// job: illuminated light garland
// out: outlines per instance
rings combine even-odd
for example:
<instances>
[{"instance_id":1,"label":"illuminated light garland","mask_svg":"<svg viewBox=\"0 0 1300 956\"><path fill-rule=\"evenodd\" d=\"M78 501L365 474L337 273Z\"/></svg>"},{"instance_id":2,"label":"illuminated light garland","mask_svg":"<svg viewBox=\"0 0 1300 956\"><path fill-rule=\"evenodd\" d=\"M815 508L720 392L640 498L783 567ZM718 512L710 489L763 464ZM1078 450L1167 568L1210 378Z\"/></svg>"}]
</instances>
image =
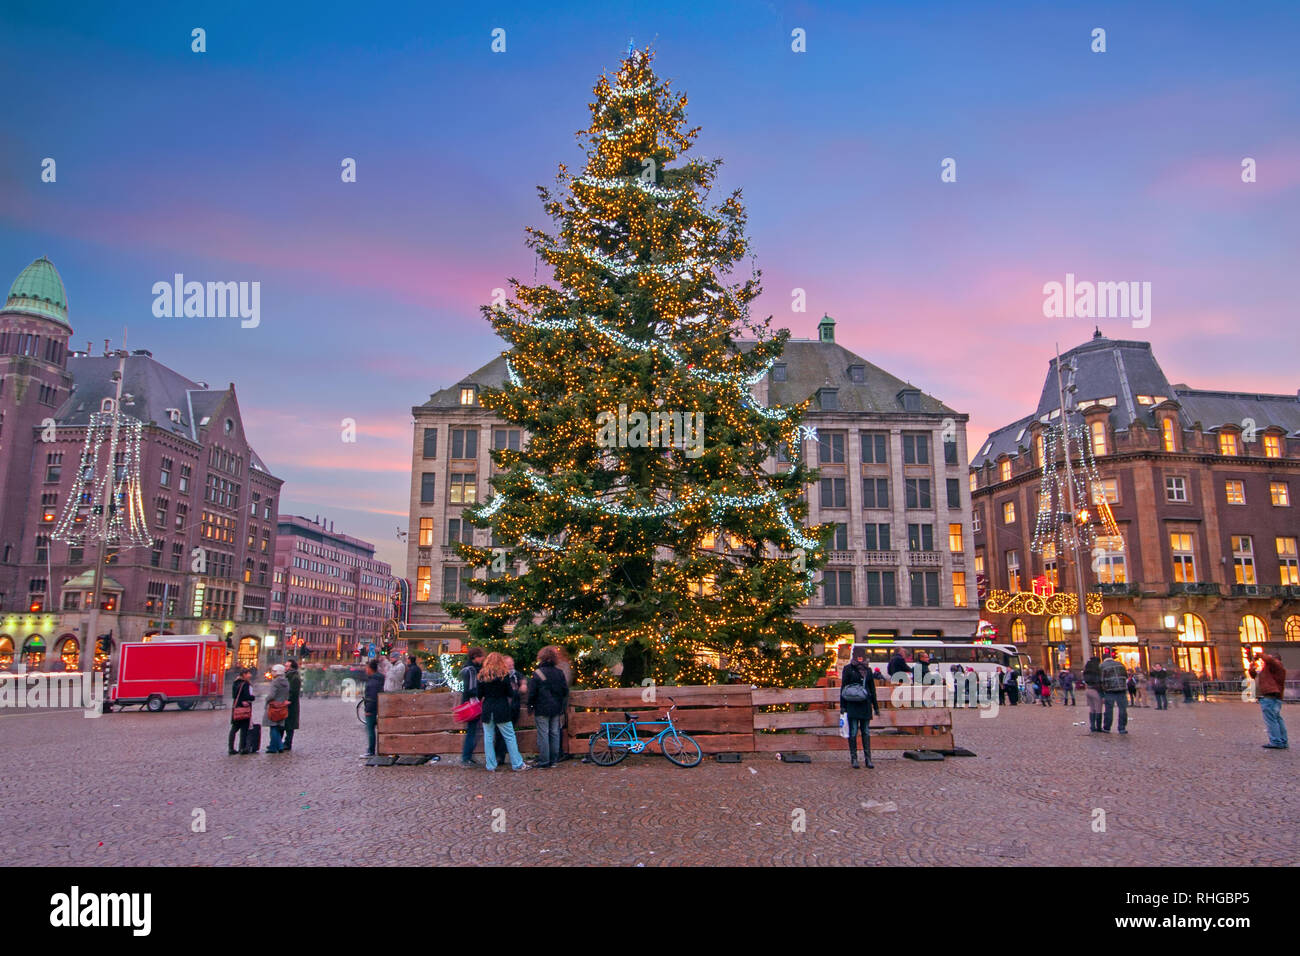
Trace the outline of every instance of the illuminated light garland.
<instances>
[{"instance_id":1,"label":"illuminated light garland","mask_svg":"<svg viewBox=\"0 0 1300 956\"><path fill-rule=\"evenodd\" d=\"M82 493L75 490L68 495L59 521L52 535L53 540L81 546L101 538L99 522L94 520L97 510L108 514L102 535L104 541L128 547L147 547L153 545L142 500L141 453L143 421L117 412L95 412L89 416L75 483L83 486L90 475L91 500L81 521L77 521L82 504ZM106 460L111 456L107 446L116 419L119 448L123 458L121 481L116 480L117 462Z\"/></svg>"},{"instance_id":2,"label":"illuminated light garland","mask_svg":"<svg viewBox=\"0 0 1300 956\"><path fill-rule=\"evenodd\" d=\"M609 95L616 98L633 97L648 92L653 89L652 85L647 84L641 86L629 88L615 86L610 88Z\"/></svg>"},{"instance_id":3,"label":"illuminated light garland","mask_svg":"<svg viewBox=\"0 0 1300 956\"><path fill-rule=\"evenodd\" d=\"M1122 548L1122 537L1112 512L1101 491L1101 480L1092 451L1090 438L1086 425L1069 426L1063 422L1050 428L1044 434L1042 472L1040 484L1040 501L1030 551L1041 554L1049 543L1066 551L1077 546L1081 549L1092 548L1099 534L1095 526L1100 524L1100 536L1120 539ZM1085 510L1091 506L1096 509L1096 522L1091 511L1083 522L1068 510L1069 480L1057 470L1057 455L1073 458L1076 452L1078 461L1072 468L1074 499L1078 507Z\"/></svg>"},{"instance_id":4,"label":"illuminated light garland","mask_svg":"<svg viewBox=\"0 0 1300 956\"><path fill-rule=\"evenodd\" d=\"M625 178L586 176L574 181L578 184L595 189L618 190L631 186L655 198L667 199L690 194L688 190L661 186L634 176Z\"/></svg>"},{"instance_id":5,"label":"illuminated light garland","mask_svg":"<svg viewBox=\"0 0 1300 956\"><path fill-rule=\"evenodd\" d=\"M631 122L623 124L619 129L609 130L597 130L591 134L593 139L603 139L607 141L616 141L622 138L626 134L633 132L636 128L645 125L647 121L644 117L635 117Z\"/></svg>"},{"instance_id":6,"label":"illuminated light garland","mask_svg":"<svg viewBox=\"0 0 1300 956\"><path fill-rule=\"evenodd\" d=\"M439 664L442 675L446 682L446 686L454 692L459 693L463 691L463 685L456 673L452 655L444 653L439 655Z\"/></svg>"}]
</instances>

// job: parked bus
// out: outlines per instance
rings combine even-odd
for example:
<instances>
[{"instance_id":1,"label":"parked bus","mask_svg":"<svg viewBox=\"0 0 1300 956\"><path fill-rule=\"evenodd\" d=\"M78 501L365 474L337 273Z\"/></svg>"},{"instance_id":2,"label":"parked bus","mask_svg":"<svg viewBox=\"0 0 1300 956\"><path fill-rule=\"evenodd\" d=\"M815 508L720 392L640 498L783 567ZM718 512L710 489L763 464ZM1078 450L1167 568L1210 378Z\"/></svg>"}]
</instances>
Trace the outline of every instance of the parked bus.
<instances>
[{"instance_id":1,"label":"parked bus","mask_svg":"<svg viewBox=\"0 0 1300 956\"><path fill-rule=\"evenodd\" d=\"M1013 644L984 644L947 642L936 640L897 638L843 643L838 646L837 655L841 667L849 662L853 650L865 649L868 667L887 680L887 665L896 650L901 650L909 665L915 663L917 653L922 650L929 655L929 670L942 674L946 684L952 684L952 666L959 663L965 672L974 670L983 682L993 675L999 683L1008 671L1015 669L1025 674L1030 665L1029 658Z\"/></svg>"}]
</instances>

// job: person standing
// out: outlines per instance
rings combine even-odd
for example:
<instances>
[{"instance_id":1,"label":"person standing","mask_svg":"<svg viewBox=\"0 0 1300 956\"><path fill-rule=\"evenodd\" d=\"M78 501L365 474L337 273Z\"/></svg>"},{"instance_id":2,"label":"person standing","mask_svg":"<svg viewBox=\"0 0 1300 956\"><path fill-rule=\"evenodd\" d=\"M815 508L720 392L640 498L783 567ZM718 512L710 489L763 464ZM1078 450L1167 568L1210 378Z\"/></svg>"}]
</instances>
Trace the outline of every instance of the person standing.
<instances>
[{"instance_id":1,"label":"person standing","mask_svg":"<svg viewBox=\"0 0 1300 956\"><path fill-rule=\"evenodd\" d=\"M1076 706L1077 704L1075 693L1075 678L1072 671L1068 669L1063 669L1059 675L1059 685L1062 691L1062 697L1063 705Z\"/></svg>"},{"instance_id":2,"label":"person standing","mask_svg":"<svg viewBox=\"0 0 1300 956\"><path fill-rule=\"evenodd\" d=\"M1007 695L1007 685L1006 687L1007 674L999 672L996 676L998 687L998 701L1000 707L1006 705Z\"/></svg>"},{"instance_id":3,"label":"person standing","mask_svg":"<svg viewBox=\"0 0 1300 956\"><path fill-rule=\"evenodd\" d=\"M291 658L286 661L286 677L289 685L288 712L284 725L284 741L283 750L287 752L291 751L295 731L299 725L301 688L302 680L296 659Z\"/></svg>"},{"instance_id":4,"label":"person standing","mask_svg":"<svg viewBox=\"0 0 1300 956\"><path fill-rule=\"evenodd\" d=\"M1011 706L1017 706L1020 698L1020 679L1021 675L1018 668L1012 668L1006 675L1004 684L1007 697Z\"/></svg>"},{"instance_id":5,"label":"person standing","mask_svg":"<svg viewBox=\"0 0 1300 956\"><path fill-rule=\"evenodd\" d=\"M405 667L399 654L395 652L390 656L390 664L384 680L384 692L400 692L404 686Z\"/></svg>"},{"instance_id":6,"label":"person standing","mask_svg":"<svg viewBox=\"0 0 1300 956\"><path fill-rule=\"evenodd\" d=\"M537 732L538 748L537 768L544 769L555 766L563 746L561 735L562 718L567 706L569 689L564 673L558 666L557 657L552 647L543 647L538 658L538 667L529 683L528 704L530 712L534 714Z\"/></svg>"},{"instance_id":7,"label":"person standing","mask_svg":"<svg viewBox=\"0 0 1300 956\"><path fill-rule=\"evenodd\" d=\"M475 694L482 702L485 765L489 772L495 771L498 763L495 746L495 738L498 730L504 739L513 770L520 771L528 769L518 749L512 717L516 692L507 658L499 653L494 652L487 655L477 676Z\"/></svg>"},{"instance_id":8,"label":"person standing","mask_svg":"<svg viewBox=\"0 0 1300 956\"><path fill-rule=\"evenodd\" d=\"M485 655L481 647L470 647L467 652L465 666L461 669L459 677L462 689L461 694L461 705L477 697L476 692L478 677ZM483 718L479 717L467 722L465 728L465 736L462 747L461 766L479 766L473 756Z\"/></svg>"},{"instance_id":9,"label":"person standing","mask_svg":"<svg viewBox=\"0 0 1300 956\"><path fill-rule=\"evenodd\" d=\"M564 676L567 688L572 688L574 675L571 661L566 650L561 645L549 645L550 649L554 652L556 659L556 665ZM562 725L561 730L561 742L568 729L568 710L566 701L566 706L561 716ZM556 761L564 761L570 759L571 755L567 753L561 744Z\"/></svg>"},{"instance_id":10,"label":"person standing","mask_svg":"<svg viewBox=\"0 0 1300 956\"><path fill-rule=\"evenodd\" d=\"M1288 733L1281 714L1286 676L1286 671L1279 658L1267 654L1261 649L1257 651L1249 671L1257 680L1257 697L1270 742L1262 746L1266 749L1289 749Z\"/></svg>"},{"instance_id":11,"label":"person standing","mask_svg":"<svg viewBox=\"0 0 1300 956\"><path fill-rule=\"evenodd\" d=\"M1130 705L1137 706L1137 701L1138 683L1136 678L1136 674L1130 674L1127 679L1126 683L1126 687L1130 700Z\"/></svg>"},{"instance_id":12,"label":"person standing","mask_svg":"<svg viewBox=\"0 0 1300 956\"><path fill-rule=\"evenodd\" d=\"M878 717L880 713L874 680L866 664L866 652L864 648L855 648L852 653L852 659L841 674L840 706L847 720L848 730L848 742L852 768L859 768L856 743L859 732L861 736L865 767L869 769L875 769L871 759L869 724L873 712Z\"/></svg>"},{"instance_id":13,"label":"person standing","mask_svg":"<svg viewBox=\"0 0 1300 956\"><path fill-rule=\"evenodd\" d=\"M1163 665L1158 665L1152 670L1151 679L1151 690L1156 702L1156 710L1168 710L1167 685L1167 673Z\"/></svg>"},{"instance_id":14,"label":"person standing","mask_svg":"<svg viewBox=\"0 0 1300 956\"><path fill-rule=\"evenodd\" d=\"M1083 672L1083 682L1085 689L1086 702L1089 710L1089 732L1101 732L1103 707L1101 689L1101 664L1098 657L1092 656L1085 664Z\"/></svg>"},{"instance_id":15,"label":"person standing","mask_svg":"<svg viewBox=\"0 0 1300 956\"><path fill-rule=\"evenodd\" d=\"M252 669L244 666L232 686L232 702L231 723L228 739L228 755L249 753L249 734L254 696L251 690L251 681ZM235 739L238 732L239 748L235 750Z\"/></svg>"},{"instance_id":16,"label":"person standing","mask_svg":"<svg viewBox=\"0 0 1300 956\"><path fill-rule=\"evenodd\" d=\"M420 690L422 685L422 671L414 654L407 655L407 662L403 684L403 690Z\"/></svg>"},{"instance_id":17,"label":"person standing","mask_svg":"<svg viewBox=\"0 0 1300 956\"><path fill-rule=\"evenodd\" d=\"M1181 680L1184 703L1189 704L1194 702L1194 696L1196 675L1190 671L1181 671Z\"/></svg>"},{"instance_id":18,"label":"person standing","mask_svg":"<svg viewBox=\"0 0 1300 956\"><path fill-rule=\"evenodd\" d=\"M901 649L896 647L889 660L887 668L887 674L892 683L895 676L898 672L909 676L911 672Z\"/></svg>"},{"instance_id":19,"label":"person standing","mask_svg":"<svg viewBox=\"0 0 1300 956\"><path fill-rule=\"evenodd\" d=\"M1107 649L1105 658L1100 665L1101 688L1104 701L1104 714L1102 726L1102 733L1110 733L1114 708L1118 707L1118 734L1127 734L1127 692L1128 674L1124 665L1115 655L1113 650Z\"/></svg>"},{"instance_id":20,"label":"person standing","mask_svg":"<svg viewBox=\"0 0 1300 956\"><path fill-rule=\"evenodd\" d=\"M286 669L284 664L275 664L272 668L273 678L265 706L264 719L270 730L270 741L266 750L266 754L277 754L283 752L283 739L284 727L288 714L288 702L290 691L289 682L285 675Z\"/></svg>"},{"instance_id":21,"label":"person standing","mask_svg":"<svg viewBox=\"0 0 1300 956\"><path fill-rule=\"evenodd\" d=\"M372 658L367 661L363 703L363 709L367 738L367 750L361 757L374 757L377 753L377 738L376 734L379 694L384 692L385 678L379 669L379 662Z\"/></svg>"}]
</instances>

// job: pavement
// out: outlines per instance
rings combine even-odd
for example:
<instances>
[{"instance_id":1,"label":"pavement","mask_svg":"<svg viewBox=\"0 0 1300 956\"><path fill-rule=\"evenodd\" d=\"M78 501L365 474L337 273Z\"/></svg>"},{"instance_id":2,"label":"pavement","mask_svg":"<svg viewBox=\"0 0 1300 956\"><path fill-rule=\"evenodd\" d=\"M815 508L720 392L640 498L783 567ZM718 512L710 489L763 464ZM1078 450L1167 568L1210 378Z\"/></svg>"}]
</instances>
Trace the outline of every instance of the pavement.
<instances>
[{"instance_id":1,"label":"pavement","mask_svg":"<svg viewBox=\"0 0 1300 956\"><path fill-rule=\"evenodd\" d=\"M659 756L632 756L612 769L568 761L551 770L462 769L453 758L421 767L365 767L363 730L351 701L304 700L302 724L292 754L226 755L227 712L124 712L86 720L79 711L0 711L0 811L8 865L584 865L1124 865L1294 865L1300 857L1298 752L1262 750L1266 737L1256 703L1174 703L1171 710L1130 709L1130 734L1089 735L1082 697L1078 706L1004 708L992 719L967 710L955 714L955 741L978 756L923 763L880 752L874 770L850 769L846 754L817 754L811 764L781 763L772 755L746 755L739 764L704 763L693 769L676 768ZM1283 709L1293 738L1300 734L1300 706Z\"/></svg>"}]
</instances>

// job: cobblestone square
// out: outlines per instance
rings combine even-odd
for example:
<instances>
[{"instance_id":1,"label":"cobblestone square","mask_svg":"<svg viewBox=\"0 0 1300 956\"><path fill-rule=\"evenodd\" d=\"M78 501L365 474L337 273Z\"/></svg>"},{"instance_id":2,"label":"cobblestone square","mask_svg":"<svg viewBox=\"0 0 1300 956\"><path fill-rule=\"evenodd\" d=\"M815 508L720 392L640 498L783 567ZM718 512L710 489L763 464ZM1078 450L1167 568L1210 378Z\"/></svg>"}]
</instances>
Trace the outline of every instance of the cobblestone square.
<instances>
[{"instance_id":1,"label":"cobblestone square","mask_svg":"<svg viewBox=\"0 0 1300 956\"><path fill-rule=\"evenodd\" d=\"M1132 708L1128 736L1087 734L1085 707L1006 707L992 720L967 710L955 713L955 741L978 756L923 763L879 752L874 770L851 770L845 754L817 754L812 764L786 764L764 754L683 771L656 756L635 756L608 770L572 760L548 771L460 769L453 760L426 766L373 768L362 765L363 733L350 702L304 700L303 724L290 755L226 755L227 712L116 713L88 721L79 712L11 711L0 716L0 796L10 865L230 865L234 864L769 865L1294 865L1300 852L1295 751L1267 751L1258 706L1241 702L1181 704L1166 712ZM1285 709L1294 734L1300 708Z\"/></svg>"}]
</instances>

